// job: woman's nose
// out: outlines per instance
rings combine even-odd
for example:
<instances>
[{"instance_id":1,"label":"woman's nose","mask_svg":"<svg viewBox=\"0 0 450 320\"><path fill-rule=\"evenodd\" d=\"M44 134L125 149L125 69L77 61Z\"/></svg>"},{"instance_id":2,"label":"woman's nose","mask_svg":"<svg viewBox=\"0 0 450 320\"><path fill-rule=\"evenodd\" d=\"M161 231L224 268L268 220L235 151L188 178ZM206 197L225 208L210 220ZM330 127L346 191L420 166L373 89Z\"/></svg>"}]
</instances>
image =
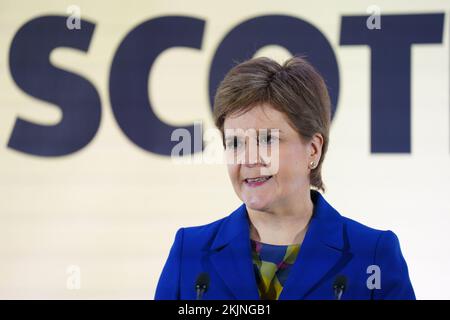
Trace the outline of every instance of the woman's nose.
<instances>
[{"instance_id":1,"label":"woman's nose","mask_svg":"<svg viewBox=\"0 0 450 320\"><path fill-rule=\"evenodd\" d=\"M246 141L245 154L245 159L244 164L247 166L251 167L263 165L261 160L259 146L257 140L258 139L250 139L250 138Z\"/></svg>"}]
</instances>

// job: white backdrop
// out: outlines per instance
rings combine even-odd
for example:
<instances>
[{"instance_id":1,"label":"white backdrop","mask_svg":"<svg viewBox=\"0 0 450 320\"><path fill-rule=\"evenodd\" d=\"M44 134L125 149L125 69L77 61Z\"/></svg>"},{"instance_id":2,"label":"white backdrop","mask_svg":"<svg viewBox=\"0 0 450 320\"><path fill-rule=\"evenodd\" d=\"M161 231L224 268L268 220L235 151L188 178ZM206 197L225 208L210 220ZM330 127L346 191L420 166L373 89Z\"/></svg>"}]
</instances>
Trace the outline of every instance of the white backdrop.
<instances>
[{"instance_id":1,"label":"white backdrop","mask_svg":"<svg viewBox=\"0 0 450 320\"><path fill-rule=\"evenodd\" d=\"M449 299L450 273L450 191L449 24L450 2L446 1L303 1L290 0L280 1L182 1L114 1L1 1L0 5L0 298L125 298L152 299L158 278L178 227L205 224L227 215L240 204L227 177L226 168L220 165L174 165L169 158L149 153L136 146L124 135L113 116L109 99L108 84L111 63L118 46L129 31L139 24L154 17L170 15L186 15L206 20L202 49L172 48L158 58L149 77L149 95L159 118L174 125L202 121L206 128L213 127L207 92L209 68L215 50L229 30L250 17L269 14L287 14L309 21L325 35L335 51L340 73L340 92L338 109L332 124L330 148L322 171L327 189L324 197L342 214L376 228L393 230L399 237L418 299ZM39 157L15 151L7 147L17 116L43 125L58 123L62 115L57 107L27 95L15 84L9 71L9 47L16 32L26 22L40 15L66 15L68 5L80 6L81 17L97 23L88 53L64 48L55 49L50 56L52 64L87 78L99 92L102 104L101 126L92 142L78 152L62 157ZM410 154L370 154L370 50L366 46L339 46L340 23L343 15L367 15L366 8L374 4L380 7L382 14L445 13L443 44L413 45L411 69L412 150ZM285 49L272 46L261 49L256 55L266 55L281 61L290 56ZM74 276L79 276L81 286L77 289L70 286Z\"/></svg>"}]
</instances>

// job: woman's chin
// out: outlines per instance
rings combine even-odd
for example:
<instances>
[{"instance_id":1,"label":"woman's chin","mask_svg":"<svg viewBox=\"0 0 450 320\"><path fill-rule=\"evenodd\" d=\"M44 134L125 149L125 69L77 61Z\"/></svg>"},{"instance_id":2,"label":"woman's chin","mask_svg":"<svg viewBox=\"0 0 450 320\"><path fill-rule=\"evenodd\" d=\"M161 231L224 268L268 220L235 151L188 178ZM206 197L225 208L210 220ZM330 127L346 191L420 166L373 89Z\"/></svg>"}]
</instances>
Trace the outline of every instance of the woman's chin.
<instances>
[{"instance_id":1,"label":"woman's chin","mask_svg":"<svg viewBox=\"0 0 450 320\"><path fill-rule=\"evenodd\" d=\"M258 197L253 196L247 197L244 196L243 201L246 205L249 208L253 210L264 211L269 205L271 201L269 199Z\"/></svg>"}]
</instances>

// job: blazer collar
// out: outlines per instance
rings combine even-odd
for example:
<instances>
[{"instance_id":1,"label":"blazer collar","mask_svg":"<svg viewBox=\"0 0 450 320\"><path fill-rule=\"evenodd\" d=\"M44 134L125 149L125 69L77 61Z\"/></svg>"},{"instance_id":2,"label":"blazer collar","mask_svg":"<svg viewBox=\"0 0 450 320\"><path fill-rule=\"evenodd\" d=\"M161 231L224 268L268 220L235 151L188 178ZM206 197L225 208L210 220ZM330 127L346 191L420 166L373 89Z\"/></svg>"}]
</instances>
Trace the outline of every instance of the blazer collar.
<instances>
[{"instance_id":1,"label":"blazer collar","mask_svg":"<svg viewBox=\"0 0 450 320\"><path fill-rule=\"evenodd\" d=\"M311 189L310 192L311 198L314 204L314 208L313 213L308 230L311 234L311 227L314 225L315 238L319 238L323 243L328 245L337 249L344 249L344 244L342 234L342 228L338 227L342 225L342 217L325 199L320 192ZM232 212L223 222L212 244L211 249L216 250L231 242L235 237L244 232L250 240L249 230L250 222L245 203L243 204Z\"/></svg>"},{"instance_id":2,"label":"blazer collar","mask_svg":"<svg viewBox=\"0 0 450 320\"><path fill-rule=\"evenodd\" d=\"M333 276L335 269L340 267L349 257L348 255L343 256L342 251L348 250L348 243L344 237L342 217L325 199L318 191L310 190L311 198L314 204L313 214L296 260L292 268L279 298L280 300L295 299L300 299L306 295L323 280ZM256 301L259 297L251 256L250 233L250 221L246 207L243 203L223 221L211 246L211 260L219 274L238 300L251 299ZM332 296L332 288L330 288L330 299Z\"/></svg>"}]
</instances>

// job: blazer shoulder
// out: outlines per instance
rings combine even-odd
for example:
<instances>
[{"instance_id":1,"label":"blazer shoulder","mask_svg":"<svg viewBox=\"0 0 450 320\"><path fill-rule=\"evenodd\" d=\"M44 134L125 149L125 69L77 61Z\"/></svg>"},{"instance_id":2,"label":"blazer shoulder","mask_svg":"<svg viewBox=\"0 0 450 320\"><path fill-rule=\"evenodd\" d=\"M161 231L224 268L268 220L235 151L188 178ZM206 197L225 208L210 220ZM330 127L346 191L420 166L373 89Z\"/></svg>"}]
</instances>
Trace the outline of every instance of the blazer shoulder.
<instances>
[{"instance_id":1,"label":"blazer shoulder","mask_svg":"<svg viewBox=\"0 0 450 320\"><path fill-rule=\"evenodd\" d=\"M342 218L347 227L347 229L351 232L363 234L370 237L379 237L382 232L385 232L385 230L377 229L366 225L362 223L347 217L342 216Z\"/></svg>"},{"instance_id":2,"label":"blazer shoulder","mask_svg":"<svg viewBox=\"0 0 450 320\"><path fill-rule=\"evenodd\" d=\"M230 216L226 216L203 225L191 226L183 227L184 238L183 239L185 244L189 247L206 249L210 246L221 226Z\"/></svg>"},{"instance_id":3,"label":"blazer shoulder","mask_svg":"<svg viewBox=\"0 0 450 320\"><path fill-rule=\"evenodd\" d=\"M354 220L346 217L342 217L343 219L346 230L346 233L349 241L352 245L353 249L357 249L360 248L364 250L371 249L375 251L377 247L379 242L383 235L393 234L393 232L389 230L382 230L370 227L364 224Z\"/></svg>"},{"instance_id":4,"label":"blazer shoulder","mask_svg":"<svg viewBox=\"0 0 450 320\"><path fill-rule=\"evenodd\" d=\"M192 226L183 227L184 231L190 234L198 235L211 232L217 230L220 226L228 217L223 217L221 218L213 221L202 225Z\"/></svg>"}]
</instances>

